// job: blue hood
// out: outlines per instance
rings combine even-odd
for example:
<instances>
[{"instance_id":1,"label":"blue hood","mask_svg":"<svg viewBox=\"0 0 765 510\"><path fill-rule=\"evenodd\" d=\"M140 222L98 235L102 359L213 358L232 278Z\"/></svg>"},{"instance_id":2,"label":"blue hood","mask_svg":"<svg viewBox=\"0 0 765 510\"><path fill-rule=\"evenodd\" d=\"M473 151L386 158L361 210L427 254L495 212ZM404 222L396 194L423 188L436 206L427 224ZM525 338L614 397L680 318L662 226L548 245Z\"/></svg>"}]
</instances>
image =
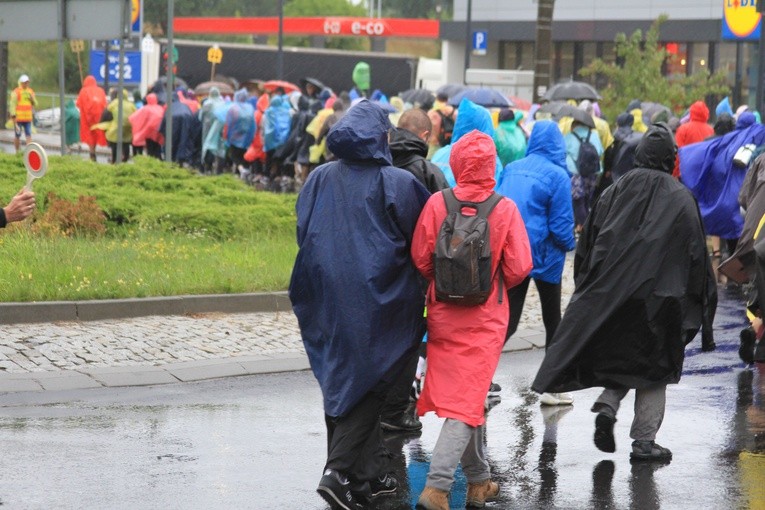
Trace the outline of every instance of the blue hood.
<instances>
[{"instance_id":1,"label":"blue hood","mask_svg":"<svg viewBox=\"0 0 765 510\"><path fill-rule=\"evenodd\" d=\"M389 149L388 138L388 131L393 128L386 114L381 107L367 100L363 100L348 110L346 114L331 128L327 137L327 148L337 157L342 160L375 162L386 165L392 165L392 157Z\"/></svg>"},{"instance_id":2,"label":"blue hood","mask_svg":"<svg viewBox=\"0 0 765 510\"><path fill-rule=\"evenodd\" d=\"M460 103L458 109L458 113L453 132L451 143L453 144L459 140L462 136L474 130L480 131L493 138L494 136L494 128L490 113L487 109L474 103L464 98Z\"/></svg>"},{"instance_id":3,"label":"blue hood","mask_svg":"<svg viewBox=\"0 0 765 510\"><path fill-rule=\"evenodd\" d=\"M748 111L744 111L746 112L741 113L737 121L735 129L738 130L747 128L751 126L757 122L754 114Z\"/></svg>"},{"instance_id":4,"label":"blue hood","mask_svg":"<svg viewBox=\"0 0 765 510\"><path fill-rule=\"evenodd\" d=\"M526 156L534 155L538 155L555 164L565 170L567 169L566 158L566 148L563 136L557 124L549 120L543 120L535 123L530 137L526 153Z\"/></svg>"}]
</instances>

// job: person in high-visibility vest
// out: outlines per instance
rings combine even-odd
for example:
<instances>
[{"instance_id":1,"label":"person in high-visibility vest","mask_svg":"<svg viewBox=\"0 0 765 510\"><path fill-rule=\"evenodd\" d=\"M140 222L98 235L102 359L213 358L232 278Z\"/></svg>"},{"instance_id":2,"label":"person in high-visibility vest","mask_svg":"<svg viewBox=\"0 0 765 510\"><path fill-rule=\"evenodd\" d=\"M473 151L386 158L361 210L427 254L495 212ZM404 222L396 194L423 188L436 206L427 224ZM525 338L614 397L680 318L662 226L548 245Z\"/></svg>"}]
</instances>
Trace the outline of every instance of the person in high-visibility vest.
<instances>
[{"instance_id":1,"label":"person in high-visibility vest","mask_svg":"<svg viewBox=\"0 0 765 510\"><path fill-rule=\"evenodd\" d=\"M14 124L15 137L14 140L14 146L17 153L19 150L22 131L24 132L26 144L31 143L31 137L33 117L33 112L37 104L34 91L29 85L30 78L24 73L19 79L18 83L19 85L11 94L9 109L10 117Z\"/></svg>"}]
</instances>

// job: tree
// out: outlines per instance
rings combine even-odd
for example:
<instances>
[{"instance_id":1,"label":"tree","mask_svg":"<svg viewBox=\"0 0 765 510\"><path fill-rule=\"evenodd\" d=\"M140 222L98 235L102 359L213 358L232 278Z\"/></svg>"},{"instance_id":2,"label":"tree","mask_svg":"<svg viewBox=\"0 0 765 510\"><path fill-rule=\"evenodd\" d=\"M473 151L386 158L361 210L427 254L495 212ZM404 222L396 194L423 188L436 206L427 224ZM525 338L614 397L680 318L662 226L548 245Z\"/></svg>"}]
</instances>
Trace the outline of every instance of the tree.
<instances>
[{"instance_id":1,"label":"tree","mask_svg":"<svg viewBox=\"0 0 765 510\"><path fill-rule=\"evenodd\" d=\"M284 7L284 17L337 16L364 16L368 13L363 6L351 4L348 0L289 0ZM363 41L357 38L334 37L327 40L326 48L352 50L359 50L364 48ZM292 46L310 46L310 38L290 37L285 39L285 45Z\"/></svg>"},{"instance_id":2,"label":"tree","mask_svg":"<svg viewBox=\"0 0 765 510\"><path fill-rule=\"evenodd\" d=\"M636 99L664 104L679 114L689 105L697 100L703 100L710 96L724 96L730 94L730 87L727 81L727 76L721 71L711 74L706 68L689 76L674 78L663 77L662 68L668 59L678 57L670 54L659 42L660 27L668 18L664 14L654 21L644 37L641 30L636 30L629 38L623 33L618 33L615 39L616 63L608 63L598 58L579 72L584 76L600 75L607 80L608 85L599 91L602 97L601 108L608 118L612 120L623 111L631 100Z\"/></svg>"}]
</instances>

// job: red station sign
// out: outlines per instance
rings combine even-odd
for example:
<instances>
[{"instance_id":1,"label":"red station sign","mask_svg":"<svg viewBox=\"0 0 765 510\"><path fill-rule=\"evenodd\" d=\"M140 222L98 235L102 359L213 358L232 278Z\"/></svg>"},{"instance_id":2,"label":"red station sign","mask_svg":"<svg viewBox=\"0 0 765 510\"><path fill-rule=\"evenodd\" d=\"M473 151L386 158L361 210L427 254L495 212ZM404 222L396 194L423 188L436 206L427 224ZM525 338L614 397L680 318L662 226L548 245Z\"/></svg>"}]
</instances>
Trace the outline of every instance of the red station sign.
<instances>
[{"instance_id":1,"label":"red station sign","mask_svg":"<svg viewBox=\"0 0 765 510\"><path fill-rule=\"evenodd\" d=\"M402 37L423 38L439 38L439 24L438 20L420 19L389 18L335 17L300 17L300 18L283 18L283 34L288 35L336 36ZM174 19L173 28L176 33L217 34L252 34L267 35L278 34L279 17L258 17L240 18L218 17L180 17Z\"/></svg>"}]
</instances>

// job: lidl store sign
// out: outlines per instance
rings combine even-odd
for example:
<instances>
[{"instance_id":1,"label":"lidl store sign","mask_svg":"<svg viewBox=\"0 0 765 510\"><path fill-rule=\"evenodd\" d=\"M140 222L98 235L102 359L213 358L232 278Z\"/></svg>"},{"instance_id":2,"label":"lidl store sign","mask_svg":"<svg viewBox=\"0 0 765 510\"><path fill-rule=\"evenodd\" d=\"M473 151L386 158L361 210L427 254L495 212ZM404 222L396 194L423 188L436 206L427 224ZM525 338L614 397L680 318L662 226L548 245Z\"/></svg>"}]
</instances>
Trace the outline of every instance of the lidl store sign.
<instances>
[{"instance_id":1,"label":"lidl store sign","mask_svg":"<svg viewBox=\"0 0 765 510\"><path fill-rule=\"evenodd\" d=\"M758 40L760 35L761 15L757 9L757 0L723 0L723 6L724 12L722 24L722 35L723 39L734 40Z\"/></svg>"}]
</instances>

